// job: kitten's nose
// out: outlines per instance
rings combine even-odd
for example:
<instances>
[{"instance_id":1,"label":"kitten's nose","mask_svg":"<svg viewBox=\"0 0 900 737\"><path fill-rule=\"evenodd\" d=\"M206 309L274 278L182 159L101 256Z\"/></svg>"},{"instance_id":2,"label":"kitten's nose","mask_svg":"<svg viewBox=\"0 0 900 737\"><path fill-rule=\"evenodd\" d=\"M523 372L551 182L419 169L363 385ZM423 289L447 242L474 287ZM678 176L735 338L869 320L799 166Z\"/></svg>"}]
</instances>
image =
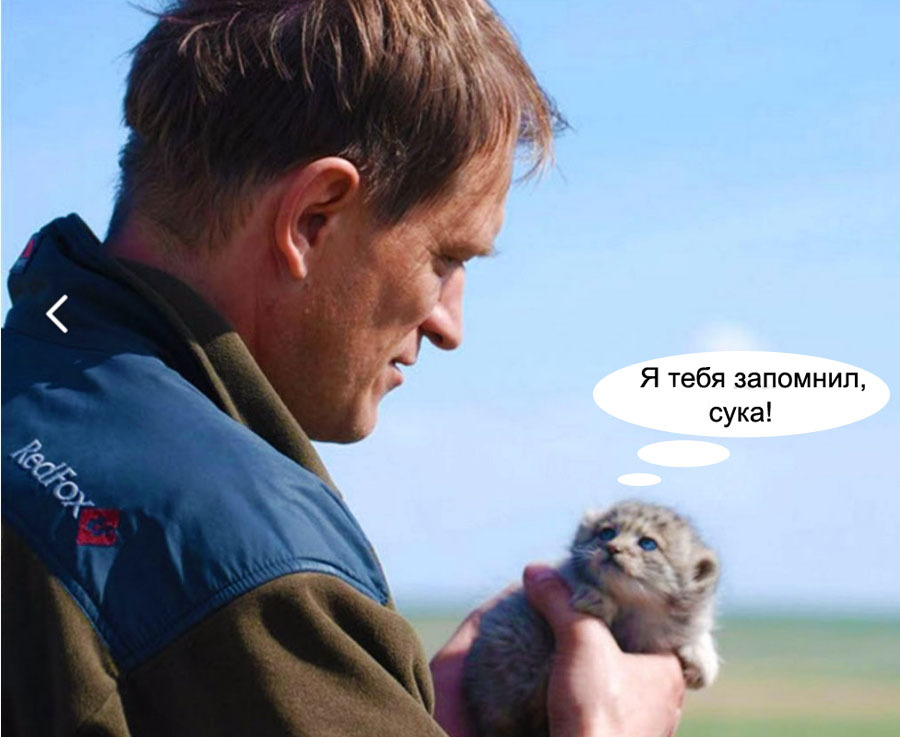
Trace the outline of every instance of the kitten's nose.
<instances>
[{"instance_id":1,"label":"kitten's nose","mask_svg":"<svg viewBox=\"0 0 900 737\"><path fill-rule=\"evenodd\" d=\"M605 548L606 552L611 556L615 555L621 551L616 545L611 543L606 543Z\"/></svg>"}]
</instances>

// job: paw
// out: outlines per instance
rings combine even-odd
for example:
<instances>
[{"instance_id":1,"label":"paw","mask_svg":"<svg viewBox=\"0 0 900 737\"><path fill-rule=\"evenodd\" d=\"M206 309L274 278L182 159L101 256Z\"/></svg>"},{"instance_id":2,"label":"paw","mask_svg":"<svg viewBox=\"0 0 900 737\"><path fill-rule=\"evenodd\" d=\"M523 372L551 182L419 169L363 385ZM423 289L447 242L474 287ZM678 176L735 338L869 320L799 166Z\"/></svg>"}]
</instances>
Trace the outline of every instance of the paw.
<instances>
[{"instance_id":1,"label":"paw","mask_svg":"<svg viewBox=\"0 0 900 737\"><path fill-rule=\"evenodd\" d=\"M677 653L681 663L684 676L687 687L691 689L699 689L710 685L716 678L719 668L719 660L711 634L705 634L697 643L682 647Z\"/></svg>"},{"instance_id":2,"label":"paw","mask_svg":"<svg viewBox=\"0 0 900 737\"><path fill-rule=\"evenodd\" d=\"M572 607L576 610L599 618L608 625L614 620L616 612L616 605L613 599L599 591L594 587L577 587L571 601Z\"/></svg>"}]
</instances>

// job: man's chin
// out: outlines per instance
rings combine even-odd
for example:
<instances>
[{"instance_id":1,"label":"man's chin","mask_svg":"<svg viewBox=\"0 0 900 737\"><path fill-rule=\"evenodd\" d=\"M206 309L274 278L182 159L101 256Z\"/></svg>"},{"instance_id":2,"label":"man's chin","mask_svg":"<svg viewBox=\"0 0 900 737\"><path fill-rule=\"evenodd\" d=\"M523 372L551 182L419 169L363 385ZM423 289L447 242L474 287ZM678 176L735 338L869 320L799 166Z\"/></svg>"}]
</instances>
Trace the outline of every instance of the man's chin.
<instances>
[{"instance_id":1,"label":"man's chin","mask_svg":"<svg viewBox=\"0 0 900 737\"><path fill-rule=\"evenodd\" d=\"M304 429L312 440L320 442L327 442L341 444L349 444L360 441L371 434L375 430L378 414L377 416L377 406L363 411L352 413L341 422L332 423L326 427Z\"/></svg>"}]
</instances>

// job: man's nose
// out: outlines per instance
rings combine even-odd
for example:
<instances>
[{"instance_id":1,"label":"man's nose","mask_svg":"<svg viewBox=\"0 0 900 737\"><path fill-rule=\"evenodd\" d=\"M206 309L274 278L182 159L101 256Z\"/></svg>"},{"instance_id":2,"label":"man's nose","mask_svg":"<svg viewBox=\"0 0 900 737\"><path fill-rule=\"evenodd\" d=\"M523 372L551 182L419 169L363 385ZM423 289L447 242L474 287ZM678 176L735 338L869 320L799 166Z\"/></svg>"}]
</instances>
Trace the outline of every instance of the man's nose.
<instances>
[{"instance_id":1,"label":"man's nose","mask_svg":"<svg viewBox=\"0 0 900 737\"><path fill-rule=\"evenodd\" d=\"M421 330L436 347L446 350L454 350L461 344L463 336L463 323L462 302L465 278L465 270L457 267L442 284L440 296L431 312L421 326Z\"/></svg>"}]
</instances>

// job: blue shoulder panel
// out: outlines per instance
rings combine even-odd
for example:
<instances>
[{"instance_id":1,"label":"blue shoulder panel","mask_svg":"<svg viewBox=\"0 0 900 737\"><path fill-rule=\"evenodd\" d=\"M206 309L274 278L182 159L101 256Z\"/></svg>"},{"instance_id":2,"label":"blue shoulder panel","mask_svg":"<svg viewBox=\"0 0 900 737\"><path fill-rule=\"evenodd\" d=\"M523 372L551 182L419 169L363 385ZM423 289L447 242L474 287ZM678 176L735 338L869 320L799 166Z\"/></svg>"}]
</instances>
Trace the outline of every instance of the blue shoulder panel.
<instances>
[{"instance_id":1,"label":"blue shoulder panel","mask_svg":"<svg viewBox=\"0 0 900 737\"><path fill-rule=\"evenodd\" d=\"M2 431L3 515L77 600L124 670L131 670L223 604L272 579L293 572L322 572L338 577L368 597L386 604L387 586L371 547L348 508L323 482L221 412L206 396L156 357L140 350L105 352L62 346L6 328L3 332L4 365Z\"/></svg>"}]
</instances>

